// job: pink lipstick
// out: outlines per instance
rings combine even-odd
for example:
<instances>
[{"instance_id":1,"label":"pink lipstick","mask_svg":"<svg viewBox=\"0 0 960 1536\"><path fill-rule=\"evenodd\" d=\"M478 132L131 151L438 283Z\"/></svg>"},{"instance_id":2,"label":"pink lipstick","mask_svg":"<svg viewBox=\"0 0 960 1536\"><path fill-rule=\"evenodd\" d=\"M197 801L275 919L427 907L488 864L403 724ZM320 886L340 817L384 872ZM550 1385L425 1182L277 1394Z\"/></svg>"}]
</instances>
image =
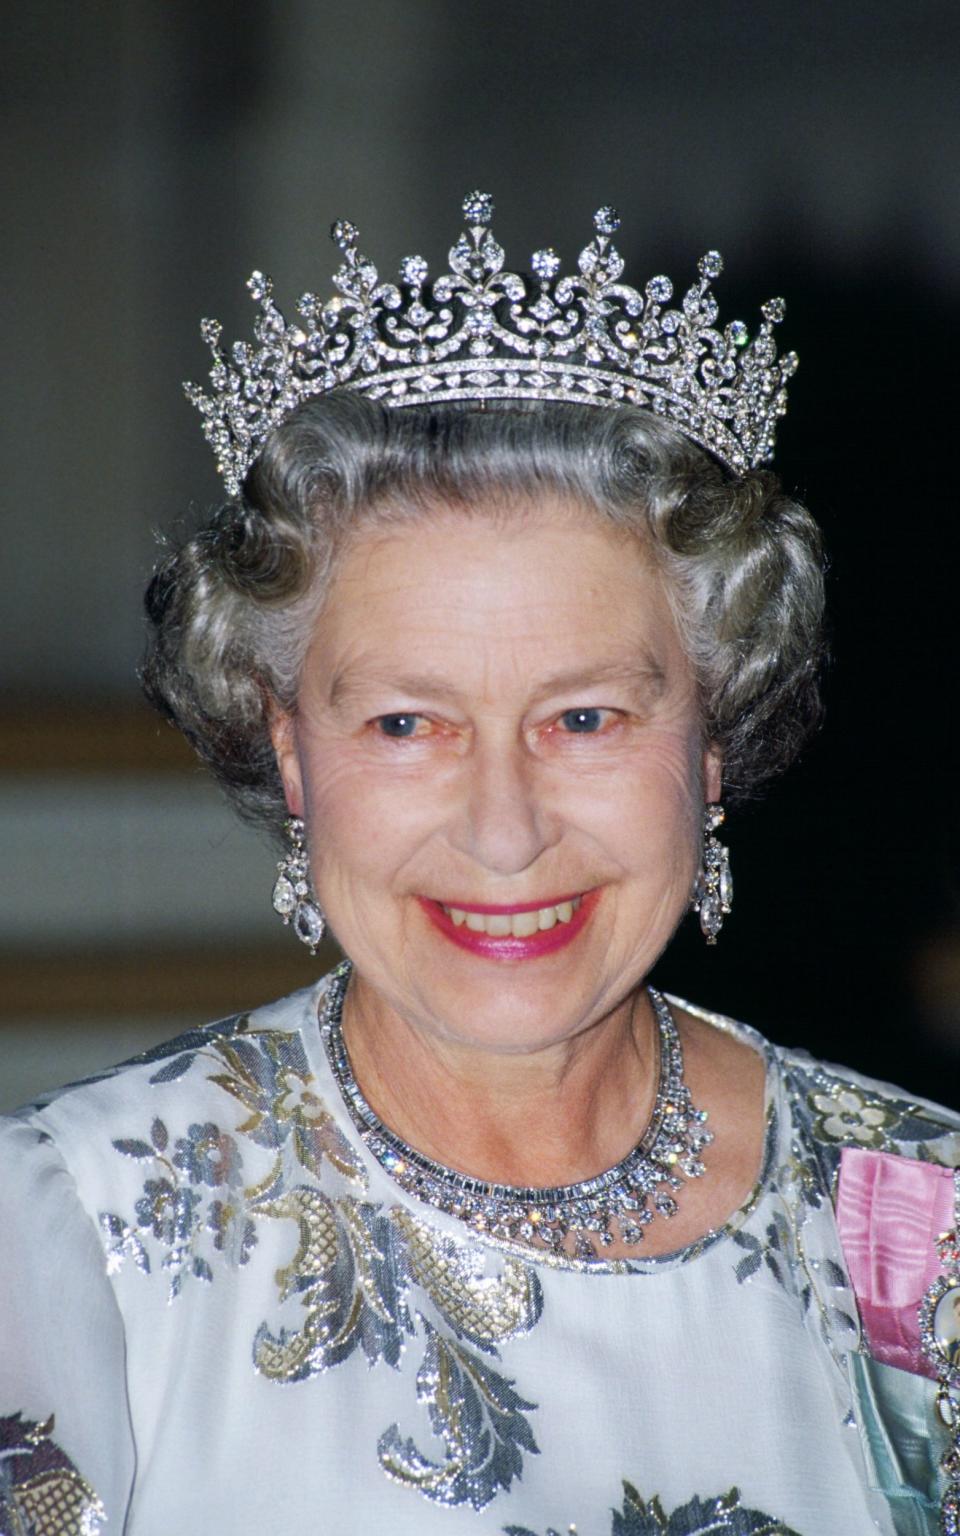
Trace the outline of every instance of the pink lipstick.
<instances>
[{"instance_id":1,"label":"pink lipstick","mask_svg":"<svg viewBox=\"0 0 960 1536\"><path fill-rule=\"evenodd\" d=\"M599 887L579 896L563 896L552 900L506 905L466 903L444 903L426 898L418 898L423 909L435 928L459 947L480 956L501 961L515 961L537 958L565 947L577 937L592 914L599 898ZM569 920L555 919L549 926L528 934L494 934L470 928L464 919L464 914L509 918L522 914L574 906ZM451 916L451 912L461 914L458 922Z\"/></svg>"}]
</instances>

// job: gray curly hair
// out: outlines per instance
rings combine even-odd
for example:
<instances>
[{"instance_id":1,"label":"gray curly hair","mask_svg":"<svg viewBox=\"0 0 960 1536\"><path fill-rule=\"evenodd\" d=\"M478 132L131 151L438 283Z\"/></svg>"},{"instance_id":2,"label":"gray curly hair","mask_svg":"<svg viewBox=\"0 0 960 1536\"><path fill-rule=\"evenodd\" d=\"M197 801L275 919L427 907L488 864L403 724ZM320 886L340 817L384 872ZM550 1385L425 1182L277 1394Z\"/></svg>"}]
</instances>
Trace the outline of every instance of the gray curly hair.
<instances>
[{"instance_id":1,"label":"gray curly hair","mask_svg":"<svg viewBox=\"0 0 960 1536\"><path fill-rule=\"evenodd\" d=\"M664 575L682 638L699 686L704 735L723 752L725 795L742 799L793 760L819 719L818 675L823 592L819 530L807 510L783 493L774 474L759 470L735 479L667 422L642 409L544 404L482 410L461 406L391 409L342 391L306 402L275 430L248 474L241 499L226 506L161 562L145 595L151 634L142 679L149 700L181 728L241 813L278 834L286 811L269 729L271 710L294 711L303 660L319 608L347 539L361 529L420 515L444 502L469 510L554 494L584 505L643 539Z\"/></svg>"}]
</instances>

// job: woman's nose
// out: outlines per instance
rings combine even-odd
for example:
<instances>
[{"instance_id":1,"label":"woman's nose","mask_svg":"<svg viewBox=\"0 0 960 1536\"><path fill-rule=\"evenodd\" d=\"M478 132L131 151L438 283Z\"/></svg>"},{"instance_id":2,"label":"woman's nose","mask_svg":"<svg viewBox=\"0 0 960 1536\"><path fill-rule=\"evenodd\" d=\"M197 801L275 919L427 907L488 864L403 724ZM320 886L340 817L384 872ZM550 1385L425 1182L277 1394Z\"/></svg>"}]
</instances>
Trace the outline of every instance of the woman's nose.
<instances>
[{"instance_id":1,"label":"woman's nose","mask_svg":"<svg viewBox=\"0 0 960 1536\"><path fill-rule=\"evenodd\" d=\"M539 767L519 742L476 746L464 767L460 802L453 838L456 847L484 869L504 876L523 872L556 838Z\"/></svg>"}]
</instances>

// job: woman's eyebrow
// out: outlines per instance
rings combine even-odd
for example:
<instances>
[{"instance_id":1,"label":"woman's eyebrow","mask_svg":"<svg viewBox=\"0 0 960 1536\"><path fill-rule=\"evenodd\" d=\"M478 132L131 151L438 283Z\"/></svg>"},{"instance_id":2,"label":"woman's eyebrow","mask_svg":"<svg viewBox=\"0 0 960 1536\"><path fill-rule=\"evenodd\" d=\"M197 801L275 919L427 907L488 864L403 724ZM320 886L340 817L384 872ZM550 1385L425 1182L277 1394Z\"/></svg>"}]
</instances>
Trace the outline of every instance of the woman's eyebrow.
<instances>
[{"instance_id":1,"label":"woman's eyebrow","mask_svg":"<svg viewBox=\"0 0 960 1536\"><path fill-rule=\"evenodd\" d=\"M623 685L638 692L653 692L658 697L666 684L666 670L651 654L645 653L588 667L572 668L548 675L534 691L534 698L540 700L558 694L590 690L609 684ZM370 668L355 664L336 673L331 683L328 697L332 707L337 708L372 687L382 686L414 698L425 697L453 700L461 696L462 690L445 674L429 670L414 672L396 672L378 667Z\"/></svg>"},{"instance_id":2,"label":"woman's eyebrow","mask_svg":"<svg viewBox=\"0 0 960 1536\"><path fill-rule=\"evenodd\" d=\"M328 697L331 705L336 708L372 687L383 687L413 696L427 696L453 699L459 691L448 678L437 672L397 672L378 667L370 668L356 665L346 667L336 674L331 683Z\"/></svg>"},{"instance_id":3,"label":"woman's eyebrow","mask_svg":"<svg viewBox=\"0 0 960 1536\"><path fill-rule=\"evenodd\" d=\"M610 684L619 685L645 692L652 688L659 697L666 683L666 670L651 654L643 653L629 658L619 659L591 667L573 668L548 676L536 690L535 696L539 699L563 693L574 693Z\"/></svg>"}]
</instances>

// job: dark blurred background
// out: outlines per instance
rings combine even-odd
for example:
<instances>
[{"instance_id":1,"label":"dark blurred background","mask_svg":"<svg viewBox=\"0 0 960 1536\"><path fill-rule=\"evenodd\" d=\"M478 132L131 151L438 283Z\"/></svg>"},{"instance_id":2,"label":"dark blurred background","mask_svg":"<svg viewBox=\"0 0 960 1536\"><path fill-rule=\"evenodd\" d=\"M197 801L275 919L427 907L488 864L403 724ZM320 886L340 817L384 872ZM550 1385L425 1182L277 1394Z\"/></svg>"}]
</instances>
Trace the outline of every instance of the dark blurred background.
<instances>
[{"instance_id":1,"label":"dark blurred background","mask_svg":"<svg viewBox=\"0 0 960 1536\"><path fill-rule=\"evenodd\" d=\"M140 598L161 529L216 503L219 482L179 383L206 377L198 317L218 315L229 337L248 334L251 315L243 280L255 265L272 272L284 308L307 286L323 290L335 260L326 236L332 217L351 216L384 273L412 250L439 264L460 229L459 199L474 186L492 190L510 265L550 243L572 264L601 201L620 207L629 277L639 285L660 270L685 287L703 250L720 247L728 266L718 285L723 317L753 319L762 299L783 292L789 307L781 338L802 357L777 455L781 474L821 518L830 554L831 645L826 728L791 777L727 821L738 900L715 951L687 924L659 968L661 984L808 1048L944 1101L960 1098L960 906L957 885L955 381L960 270L960 13L955 0L855 3L605 0L406 0L179 3L175 0L40 0L4 10L2 118L3 574L0 646L0 1107L200 1019L260 1001L316 973L268 908L273 854L231 819L175 737L139 704Z\"/></svg>"}]
</instances>

